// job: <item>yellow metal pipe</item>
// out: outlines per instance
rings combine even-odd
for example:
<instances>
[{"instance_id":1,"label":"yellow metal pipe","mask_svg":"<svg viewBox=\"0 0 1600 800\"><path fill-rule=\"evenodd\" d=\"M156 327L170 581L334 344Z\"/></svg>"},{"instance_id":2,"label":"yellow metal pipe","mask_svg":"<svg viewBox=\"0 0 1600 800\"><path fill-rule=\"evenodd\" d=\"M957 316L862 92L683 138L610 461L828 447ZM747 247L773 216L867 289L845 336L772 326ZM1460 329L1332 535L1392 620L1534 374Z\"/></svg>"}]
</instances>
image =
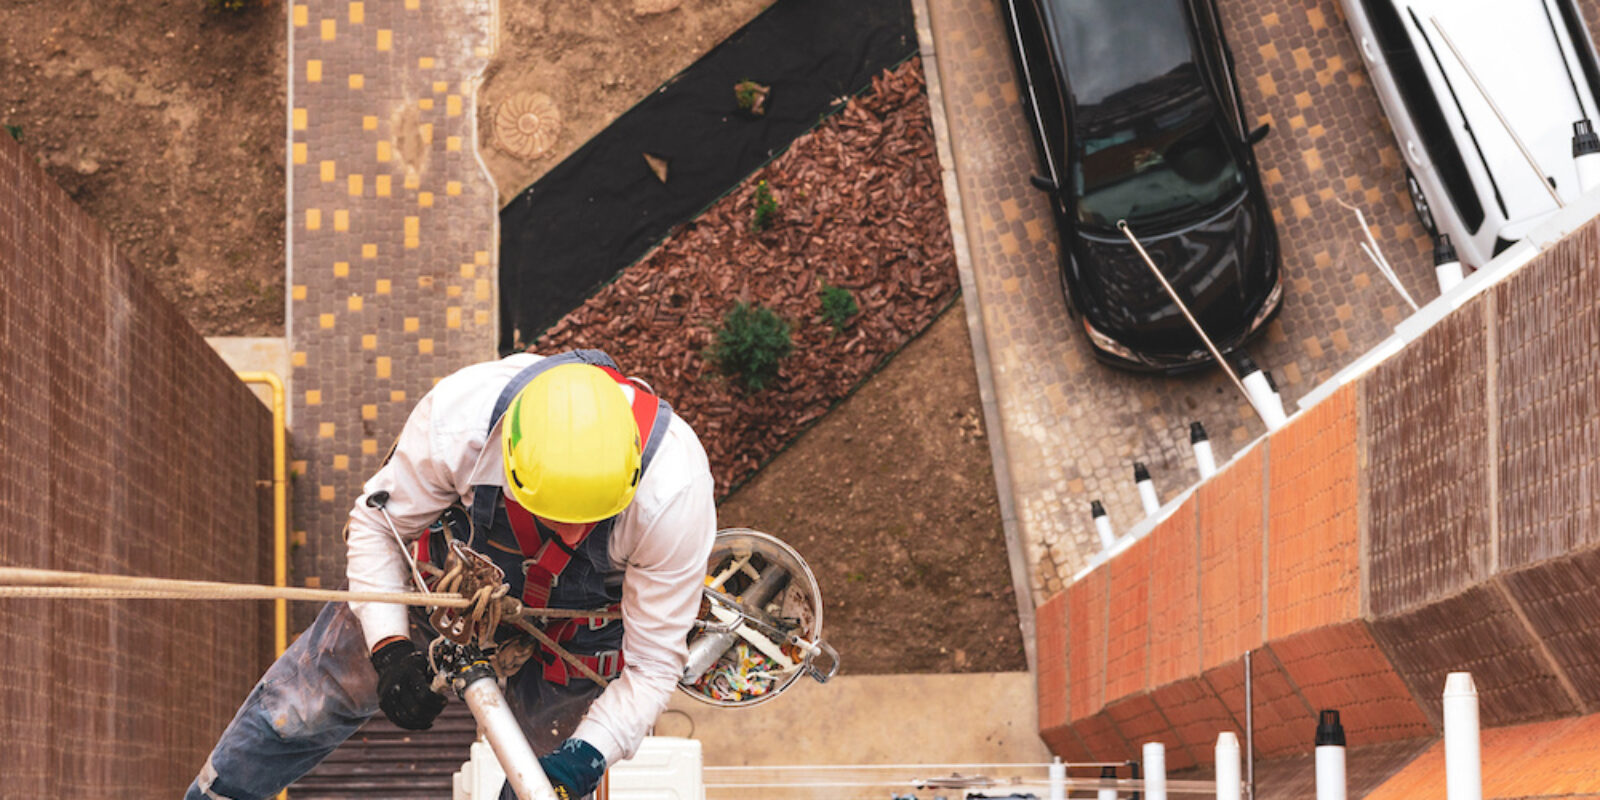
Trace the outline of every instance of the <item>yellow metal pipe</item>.
<instances>
[{"instance_id":1,"label":"yellow metal pipe","mask_svg":"<svg viewBox=\"0 0 1600 800\"><path fill-rule=\"evenodd\" d=\"M276 374L269 372L237 372L237 376L243 383L266 384L272 392L273 443L274 535L274 587L287 587L287 473L285 388L282 381ZM281 598L274 600L274 643L276 656L281 656L287 648L287 600Z\"/></svg>"}]
</instances>

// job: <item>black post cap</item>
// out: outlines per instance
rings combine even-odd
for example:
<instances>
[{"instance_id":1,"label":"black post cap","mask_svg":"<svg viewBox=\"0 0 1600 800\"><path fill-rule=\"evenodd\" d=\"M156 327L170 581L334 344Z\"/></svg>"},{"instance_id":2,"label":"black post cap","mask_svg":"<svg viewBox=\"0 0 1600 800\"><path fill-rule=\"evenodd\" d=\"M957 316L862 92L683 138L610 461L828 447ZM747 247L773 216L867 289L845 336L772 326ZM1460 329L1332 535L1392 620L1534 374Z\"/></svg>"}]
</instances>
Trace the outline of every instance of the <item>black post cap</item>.
<instances>
[{"instance_id":1,"label":"black post cap","mask_svg":"<svg viewBox=\"0 0 1600 800\"><path fill-rule=\"evenodd\" d=\"M1321 709L1315 740L1315 746L1337 746L1342 747L1346 746L1345 732L1341 724L1339 711L1334 709Z\"/></svg>"},{"instance_id":2,"label":"black post cap","mask_svg":"<svg viewBox=\"0 0 1600 800\"><path fill-rule=\"evenodd\" d=\"M1259 370L1255 363L1244 350L1237 350L1231 356L1237 373L1242 378Z\"/></svg>"},{"instance_id":3,"label":"black post cap","mask_svg":"<svg viewBox=\"0 0 1600 800\"><path fill-rule=\"evenodd\" d=\"M1133 466L1134 468L1134 478L1136 482L1141 482L1151 480L1150 474L1146 466L1143 462L1135 462Z\"/></svg>"},{"instance_id":4,"label":"black post cap","mask_svg":"<svg viewBox=\"0 0 1600 800\"><path fill-rule=\"evenodd\" d=\"M1433 255L1433 260L1436 267L1443 264L1460 261L1448 234L1440 234L1434 242Z\"/></svg>"},{"instance_id":5,"label":"black post cap","mask_svg":"<svg viewBox=\"0 0 1600 800\"><path fill-rule=\"evenodd\" d=\"M1106 512L1100 500L1091 500L1091 513L1093 517L1102 517L1106 516Z\"/></svg>"},{"instance_id":6,"label":"black post cap","mask_svg":"<svg viewBox=\"0 0 1600 800\"><path fill-rule=\"evenodd\" d=\"M1574 158L1595 153L1600 153L1600 136L1595 133L1591 121L1586 118L1573 123L1574 133L1572 147Z\"/></svg>"},{"instance_id":7,"label":"black post cap","mask_svg":"<svg viewBox=\"0 0 1600 800\"><path fill-rule=\"evenodd\" d=\"M1191 444L1199 444L1197 443L1208 441L1208 435L1202 423L1198 421L1194 421L1190 423L1189 436Z\"/></svg>"}]
</instances>

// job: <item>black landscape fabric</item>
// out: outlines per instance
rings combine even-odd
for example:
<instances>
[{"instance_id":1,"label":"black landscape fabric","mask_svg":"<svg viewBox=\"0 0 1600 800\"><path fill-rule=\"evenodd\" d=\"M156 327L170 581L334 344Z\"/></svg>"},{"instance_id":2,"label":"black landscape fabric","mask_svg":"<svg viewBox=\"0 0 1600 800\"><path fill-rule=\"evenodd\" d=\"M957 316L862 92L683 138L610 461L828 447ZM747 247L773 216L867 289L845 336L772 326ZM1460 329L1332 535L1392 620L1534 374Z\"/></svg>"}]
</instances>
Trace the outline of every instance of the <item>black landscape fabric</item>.
<instances>
[{"instance_id":1,"label":"black landscape fabric","mask_svg":"<svg viewBox=\"0 0 1600 800\"><path fill-rule=\"evenodd\" d=\"M500 294L502 352L509 352L518 338L529 343L667 235L672 227L688 221L820 121L842 101L866 87L877 73L912 56L917 46L910 0L780 0L626 113L509 203L501 212ZM734 84L747 79L771 86L765 116L756 119L740 114L735 99ZM667 161L668 179L660 183L643 156L648 153Z\"/></svg>"}]
</instances>

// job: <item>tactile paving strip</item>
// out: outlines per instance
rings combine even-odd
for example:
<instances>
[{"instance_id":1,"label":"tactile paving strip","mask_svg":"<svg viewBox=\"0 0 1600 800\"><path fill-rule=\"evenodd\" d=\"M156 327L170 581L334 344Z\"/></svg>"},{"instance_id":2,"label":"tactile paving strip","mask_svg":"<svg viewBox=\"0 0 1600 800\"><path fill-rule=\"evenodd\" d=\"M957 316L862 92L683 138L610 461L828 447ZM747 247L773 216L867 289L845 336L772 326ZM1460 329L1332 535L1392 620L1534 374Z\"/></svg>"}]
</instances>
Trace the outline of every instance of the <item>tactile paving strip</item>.
<instances>
[{"instance_id":1,"label":"tactile paving strip","mask_svg":"<svg viewBox=\"0 0 1600 800\"><path fill-rule=\"evenodd\" d=\"M493 290L497 216L495 188L478 160L474 92L491 52L496 31L493 0L319 0L290 4L290 330L292 407L297 478L295 497L295 583L332 586L343 579L344 547L339 533L362 484L379 465L415 402L439 379L468 364L494 357ZM307 610L298 609L297 622L309 621Z\"/></svg>"},{"instance_id":2,"label":"tactile paving strip","mask_svg":"<svg viewBox=\"0 0 1600 800\"><path fill-rule=\"evenodd\" d=\"M1369 455L1369 574L1372 613L1381 616L1400 612L1457 591L1487 577L1490 564L1488 502L1488 421L1486 407L1486 333L1481 299L1448 317L1373 372L1364 383Z\"/></svg>"},{"instance_id":3,"label":"tactile paving strip","mask_svg":"<svg viewBox=\"0 0 1600 800\"><path fill-rule=\"evenodd\" d=\"M1513 568L1600 543L1600 222L1576 232L1495 288L1497 372L1495 389L1499 415L1499 561L1501 568Z\"/></svg>"}]
</instances>

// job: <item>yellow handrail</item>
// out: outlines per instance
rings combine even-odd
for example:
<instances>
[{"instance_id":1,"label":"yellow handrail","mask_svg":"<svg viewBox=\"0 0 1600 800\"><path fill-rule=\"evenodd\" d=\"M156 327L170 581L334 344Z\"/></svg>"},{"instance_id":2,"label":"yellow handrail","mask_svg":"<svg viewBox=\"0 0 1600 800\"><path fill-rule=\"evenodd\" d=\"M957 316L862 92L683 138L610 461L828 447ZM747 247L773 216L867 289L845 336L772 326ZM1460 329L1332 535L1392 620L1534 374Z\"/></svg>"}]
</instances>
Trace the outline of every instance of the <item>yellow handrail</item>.
<instances>
[{"instance_id":1,"label":"yellow handrail","mask_svg":"<svg viewBox=\"0 0 1600 800\"><path fill-rule=\"evenodd\" d=\"M286 587L287 573L287 489L285 389L282 381L276 374L269 372L237 372L237 376L242 382L266 384L272 392L273 442L274 534L274 587ZM287 600L281 598L274 600L274 632L275 656L281 656L287 648Z\"/></svg>"}]
</instances>

